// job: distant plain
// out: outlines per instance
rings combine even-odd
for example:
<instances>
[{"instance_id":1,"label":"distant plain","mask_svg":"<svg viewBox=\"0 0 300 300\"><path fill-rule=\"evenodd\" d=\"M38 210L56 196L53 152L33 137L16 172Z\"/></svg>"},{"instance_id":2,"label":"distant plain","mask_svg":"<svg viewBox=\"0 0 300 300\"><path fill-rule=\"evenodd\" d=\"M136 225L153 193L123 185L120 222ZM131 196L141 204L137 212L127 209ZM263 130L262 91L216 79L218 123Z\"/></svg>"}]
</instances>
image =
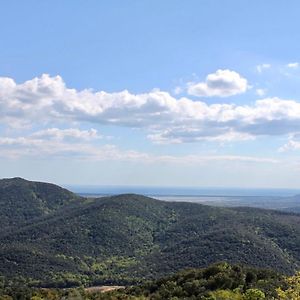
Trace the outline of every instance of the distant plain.
<instances>
[{"instance_id":1,"label":"distant plain","mask_svg":"<svg viewBox=\"0 0 300 300\"><path fill-rule=\"evenodd\" d=\"M134 193L152 197L159 200L175 202L190 202L223 207L252 207L268 209L272 209L290 212L300 212L300 190L294 189L267 189L217 188L204 188L184 187L180 188L164 187L148 187L134 186L130 187L120 186L65 186L79 195L87 197L100 197L128 193Z\"/></svg>"}]
</instances>

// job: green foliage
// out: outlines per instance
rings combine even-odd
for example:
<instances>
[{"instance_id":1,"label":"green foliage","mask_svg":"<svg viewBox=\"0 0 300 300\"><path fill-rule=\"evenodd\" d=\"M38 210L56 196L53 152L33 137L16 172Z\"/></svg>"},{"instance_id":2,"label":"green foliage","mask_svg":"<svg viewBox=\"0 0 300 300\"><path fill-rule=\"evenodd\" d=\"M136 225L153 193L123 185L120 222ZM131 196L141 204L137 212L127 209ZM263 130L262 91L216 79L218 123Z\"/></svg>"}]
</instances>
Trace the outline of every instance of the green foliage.
<instances>
[{"instance_id":1,"label":"green foliage","mask_svg":"<svg viewBox=\"0 0 300 300\"><path fill-rule=\"evenodd\" d=\"M250 300L271 299L277 295L276 288L283 285L283 279L281 275L267 270L257 269L235 265L231 265L227 263L219 263L204 269L193 269L180 272L170 277L160 279L141 286L132 288L126 291L130 295L141 295L149 297L149 299L180 299L202 299L221 300L225 299L238 300ZM251 272L253 280L249 281L246 276ZM264 281L265 285L261 285L261 281Z\"/></svg>"},{"instance_id":2,"label":"green foliage","mask_svg":"<svg viewBox=\"0 0 300 300\"><path fill-rule=\"evenodd\" d=\"M67 190L53 184L27 181L20 178L15 178L13 179L4 179L0 180L0 233L28 224L32 223L33 220L37 218L46 216L58 210L71 203L80 199L81 198Z\"/></svg>"},{"instance_id":3,"label":"green foliage","mask_svg":"<svg viewBox=\"0 0 300 300\"><path fill-rule=\"evenodd\" d=\"M300 299L300 272L297 272L294 276L286 277L285 279L285 283L286 283L285 287L279 287L277 288L278 298L281 300L288 300L293 299L293 300Z\"/></svg>"},{"instance_id":4,"label":"green foliage","mask_svg":"<svg viewBox=\"0 0 300 300\"><path fill-rule=\"evenodd\" d=\"M8 285L0 289L0 300L26 299L31 300L59 300L63 299L68 300L126 300L185 300L189 299L194 300L284 300L295 300L299 299L299 274L289 277L285 277L276 273L266 270L239 266L226 263L219 263L206 268L185 270L168 277L125 288L115 286L115 290L103 292L97 287L86 289L82 287L76 288L60 289L38 288L29 288L25 282L16 282L12 285ZM249 272L253 275L251 281L249 281ZM262 288L261 284L262 279L265 283Z\"/></svg>"},{"instance_id":5,"label":"green foliage","mask_svg":"<svg viewBox=\"0 0 300 300\"><path fill-rule=\"evenodd\" d=\"M265 299L265 293L258 289L252 289L254 288L246 290L244 297L245 300L256 300Z\"/></svg>"},{"instance_id":6,"label":"green foliage","mask_svg":"<svg viewBox=\"0 0 300 300\"><path fill-rule=\"evenodd\" d=\"M81 198L66 190L51 184L32 182L18 178L12 179L0 180L0 273L7 281L20 282L20 277L31 287L52 287L67 288L92 285L112 284L129 285L162 277L182 269L203 267L219 261L224 261L265 268L271 268L288 274L293 272L300 263L300 215L258 209L242 208L219 208L190 203L175 203L159 201L146 197L132 194L94 199ZM218 267L210 267L204 278L185 283L191 289L198 290L206 277L211 279L207 283L211 289L216 288L224 290L238 288L237 280L226 273L221 276ZM262 274L249 270L238 280L257 283L259 289L263 291L267 283ZM184 286L175 288L177 297L181 297Z\"/></svg>"},{"instance_id":7,"label":"green foliage","mask_svg":"<svg viewBox=\"0 0 300 300\"><path fill-rule=\"evenodd\" d=\"M212 292L210 293L208 299L215 300L241 300L245 299L240 292L237 292L229 290L218 290L214 292Z\"/></svg>"}]
</instances>

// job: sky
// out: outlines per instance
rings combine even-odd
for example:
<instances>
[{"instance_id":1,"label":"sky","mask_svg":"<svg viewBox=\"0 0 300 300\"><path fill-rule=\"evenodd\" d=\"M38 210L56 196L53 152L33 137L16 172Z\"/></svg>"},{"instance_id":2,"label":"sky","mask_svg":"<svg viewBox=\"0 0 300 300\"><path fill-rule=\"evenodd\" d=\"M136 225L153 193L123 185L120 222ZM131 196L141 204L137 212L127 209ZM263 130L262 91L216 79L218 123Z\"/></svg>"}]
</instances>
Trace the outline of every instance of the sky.
<instances>
[{"instance_id":1,"label":"sky","mask_svg":"<svg viewBox=\"0 0 300 300\"><path fill-rule=\"evenodd\" d=\"M59 0L43 1L33 0L21 1L0 1L0 177L22 177L32 180L48 181L60 184L85 185L118 185L271 188L299 188L300 162L300 2L296 0L200 0L121 0L99 1Z\"/></svg>"}]
</instances>

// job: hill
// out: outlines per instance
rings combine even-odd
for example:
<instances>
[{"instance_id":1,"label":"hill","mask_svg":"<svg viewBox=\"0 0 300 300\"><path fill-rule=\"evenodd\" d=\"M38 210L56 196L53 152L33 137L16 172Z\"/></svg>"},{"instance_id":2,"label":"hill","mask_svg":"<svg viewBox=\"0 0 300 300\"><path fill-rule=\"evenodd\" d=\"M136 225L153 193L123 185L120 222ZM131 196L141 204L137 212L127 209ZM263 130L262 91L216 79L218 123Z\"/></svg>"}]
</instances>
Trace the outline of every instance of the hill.
<instances>
[{"instance_id":1,"label":"hill","mask_svg":"<svg viewBox=\"0 0 300 300\"><path fill-rule=\"evenodd\" d=\"M38 217L46 216L47 215L79 198L79 197L67 190L53 184L47 183L27 181L21 178L14 178L12 179L4 179L0 180L0 231L5 231L12 227L16 228Z\"/></svg>"},{"instance_id":2,"label":"hill","mask_svg":"<svg viewBox=\"0 0 300 300\"><path fill-rule=\"evenodd\" d=\"M223 261L273 269L281 272L290 273L299 268L300 260L300 215L268 210L249 208L228 208L212 207L191 203L179 203L165 202L138 195L131 194L95 199L78 197L65 190L53 185L30 182L17 179L3 181L5 195L0 195L1 203L6 203L8 207L0 211L0 219L13 216L6 225L8 229L0 231L1 246L0 251L0 273L8 280L25 280L32 285L37 285L67 287L82 284L88 285L111 284L127 284L160 277L189 267L202 267L219 261ZM31 211L31 218L27 217L27 208ZM21 191L20 199L17 192ZM11 200L5 202L6 197Z\"/></svg>"}]
</instances>

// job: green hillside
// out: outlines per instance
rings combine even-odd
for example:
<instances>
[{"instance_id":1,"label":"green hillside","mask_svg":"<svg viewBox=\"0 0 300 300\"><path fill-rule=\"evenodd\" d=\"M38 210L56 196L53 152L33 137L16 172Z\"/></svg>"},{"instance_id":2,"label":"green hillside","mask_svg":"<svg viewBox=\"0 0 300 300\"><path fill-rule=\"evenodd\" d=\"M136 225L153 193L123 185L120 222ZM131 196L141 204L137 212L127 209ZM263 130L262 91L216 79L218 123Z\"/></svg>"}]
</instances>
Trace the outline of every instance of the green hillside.
<instances>
[{"instance_id":1,"label":"green hillside","mask_svg":"<svg viewBox=\"0 0 300 300\"><path fill-rule=\"evenodd\" d=\"M266 268L271 268L280 272L291 273L300 268L300 215L260 209L211 207L192 203L175 203L159 201L146 197L132 194L94 199L80 198L69 192L54 185L30 182L19 179L1 180L0 198L2 208L0 218L7 230L0 230L1 247L0 252L0 273L8 280L25 280L33 285L68 287L83 284L88 285L111 284L129 284L170 274L182 269L199 267L203 267L215 262L224 261Z\"/></svg>"},{"instance_id":2,"label":"green hillside","mask_svg":"<svg viewBox=\"0 0 300 300\"><path fill-rule=\"evenodd\" d=\"M50 183L46 183L27 181L21 178L14 178L12 179L4 179L0 180L0 231L5 231L12 227L18 227L27 222L31 222L34 218L45 216L66 205L79 198L79 197L67 190Z\"/></svg>"}]
</instances>

